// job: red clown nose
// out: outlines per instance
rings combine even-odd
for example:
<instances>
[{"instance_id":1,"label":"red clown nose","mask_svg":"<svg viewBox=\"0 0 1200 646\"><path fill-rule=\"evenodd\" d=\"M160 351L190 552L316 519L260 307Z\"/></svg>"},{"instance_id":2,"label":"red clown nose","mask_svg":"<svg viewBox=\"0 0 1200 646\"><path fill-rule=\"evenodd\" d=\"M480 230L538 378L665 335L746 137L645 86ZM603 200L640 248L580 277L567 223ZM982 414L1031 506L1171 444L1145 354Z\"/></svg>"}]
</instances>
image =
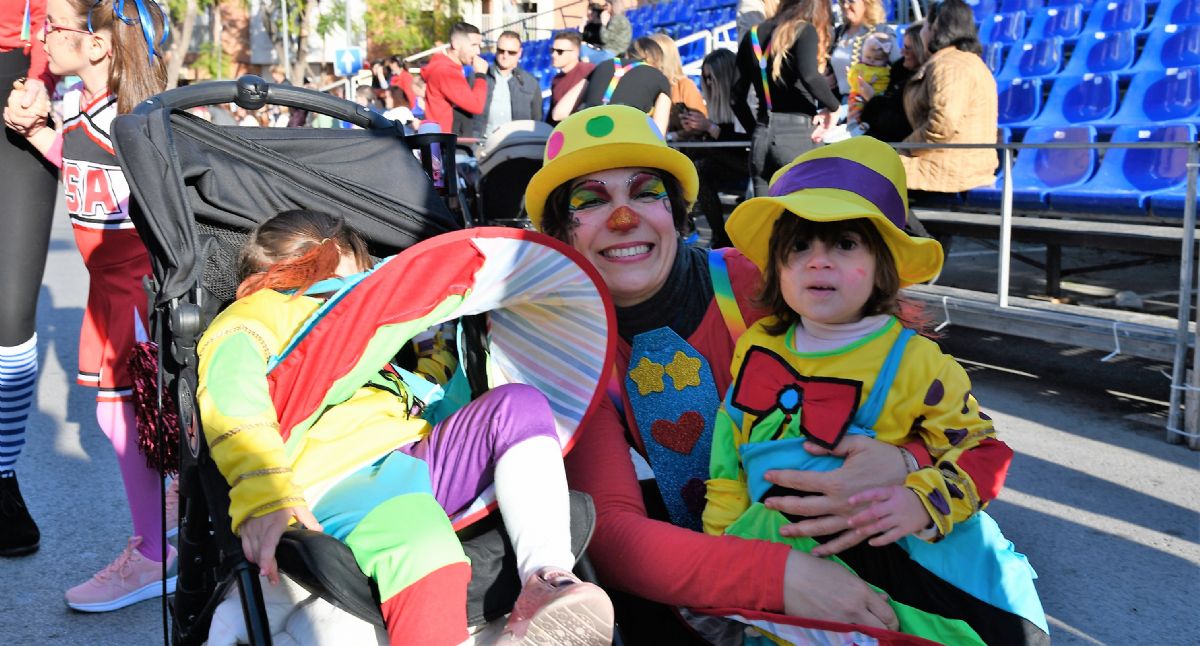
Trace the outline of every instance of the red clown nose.
<instances>
[{"instance_id":1,"label":"red clown nose","mask_svg":"<svg viewBox=\"0 0 1200 646\"><path fill-rule=\"evenodd\" d=\"M640 216L631 208L627 206L621 206L613 211L607 222L607 226L610 231L619 232L627 232L637 227L640 222Z\"/></svg>"}]
</instances>

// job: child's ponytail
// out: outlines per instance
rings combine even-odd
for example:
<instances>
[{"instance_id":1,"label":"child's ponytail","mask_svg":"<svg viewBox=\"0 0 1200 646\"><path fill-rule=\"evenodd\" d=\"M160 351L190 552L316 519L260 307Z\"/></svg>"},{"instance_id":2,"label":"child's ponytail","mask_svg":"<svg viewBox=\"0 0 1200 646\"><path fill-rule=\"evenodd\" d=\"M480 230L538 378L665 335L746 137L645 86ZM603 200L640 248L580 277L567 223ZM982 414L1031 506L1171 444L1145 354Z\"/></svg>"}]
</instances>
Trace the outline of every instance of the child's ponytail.
<instances>
[{"instance_id":1,"label":"child's ponytail","mask_svg":"<svg viewBox=\"0 0 1200 646\"><path fill-rule=\"evenodd\" d=\"M293 290L301 294L316 282L334 276L344 252L353 255L359 267L369 267L372 261L362 238L339 217L313 211L295 210L281 213L261 224L250 236L243 248L239 260L239 275L241 280L236 297L241 298L263 289Z\"/></svg>"},{"instance_id":2,"label":"child's ponytail","mask_svg":"<svg viewBox=\"0 0 1200 646\"><path fill-rule=\"evenodd\" d=\"M169 26L163 10L154 0L70 0L80 16L87 16L87 27L94 34L106 29L111 34L113 59L108 81L108 90L118 97L118 114L130 113L136 105L148 98L163 91L166 86L166 69L164 44L169 31Z\"/></svg>"}]
</instances>

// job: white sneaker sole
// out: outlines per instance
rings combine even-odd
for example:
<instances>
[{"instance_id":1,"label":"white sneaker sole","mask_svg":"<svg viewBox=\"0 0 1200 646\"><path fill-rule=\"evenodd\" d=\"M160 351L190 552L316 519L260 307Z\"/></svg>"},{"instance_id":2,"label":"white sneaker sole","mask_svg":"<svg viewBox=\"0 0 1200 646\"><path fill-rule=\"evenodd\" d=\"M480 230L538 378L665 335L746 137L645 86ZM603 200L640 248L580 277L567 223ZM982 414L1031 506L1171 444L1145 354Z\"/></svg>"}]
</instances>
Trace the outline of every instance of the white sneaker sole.
<instances>
[{"instance_id":1,"label":"white sneaker sole","mask_svg":"<svg viewBox=\"0 0 1200 646\"><path fill-rule=\"evenodd\" d=\"M503 635L496 643L502 645L519 644L523 646L607 646L612 643L614 620L612 605L594 599L589 602L563 603L544 608L531 619L522 638L516 638L510 634Z\"/></svg>"},{"instance_id":2,"label":"white sneaker sole","mask_svg":"<svg viewBox=\"0 0 1200 646\"><path fill-rule=\"evenodd\" d=\"M68 606L76 611L97 613L117 610L145 600L160 597L162 593L162 581L156 581L116 599L103 602L87 603L77 603L67 602ZM166 581L167 594L171 594L175 592L177 576L171 576Z\"/></svg>"}]
</instances>

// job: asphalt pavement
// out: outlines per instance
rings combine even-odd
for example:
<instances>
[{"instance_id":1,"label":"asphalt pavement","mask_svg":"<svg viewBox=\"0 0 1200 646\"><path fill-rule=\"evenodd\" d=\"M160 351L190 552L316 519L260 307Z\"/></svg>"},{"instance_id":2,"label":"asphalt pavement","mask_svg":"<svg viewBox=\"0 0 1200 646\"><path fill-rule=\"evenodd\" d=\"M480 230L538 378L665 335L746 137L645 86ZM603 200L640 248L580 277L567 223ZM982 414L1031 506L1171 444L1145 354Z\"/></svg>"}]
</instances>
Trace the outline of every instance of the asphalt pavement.
<instances>
[{"instance_id":1,"label":"asphalt pavement","mask_svg":"<svg viewBox=\"0 0 1200 646\"><path fill-rule=\"evenodd\" d=\"M1124 357L1103 364L1098 352L951 327L945 330L944 346L968 367L977 397L1016 454L1004 493L989 509L1009 537L1028 557L1040 575L1038 584L1056 644L1141 644L1192 645L1200 643L1200 453L1163 441L1168 382L1159 372L1164 366ZM118 469L109 444L95 423L93 391L73 385L78 332L86 296L87 279L65 218L57 219L39 310L41 368L37 406L31 417L28 443L19 466L21 485L43 534L41 550L31 557L0 560L0 645L77 644L102 646L163 643L159 602L149 601L116 612L92 615L69 611L62 599L63 592L115 558L131 531ZM1138 280L1159 280L1158 291L1171 291L1171 278L1152 279L1139 268Z\"/></svg>"}]
</instances>

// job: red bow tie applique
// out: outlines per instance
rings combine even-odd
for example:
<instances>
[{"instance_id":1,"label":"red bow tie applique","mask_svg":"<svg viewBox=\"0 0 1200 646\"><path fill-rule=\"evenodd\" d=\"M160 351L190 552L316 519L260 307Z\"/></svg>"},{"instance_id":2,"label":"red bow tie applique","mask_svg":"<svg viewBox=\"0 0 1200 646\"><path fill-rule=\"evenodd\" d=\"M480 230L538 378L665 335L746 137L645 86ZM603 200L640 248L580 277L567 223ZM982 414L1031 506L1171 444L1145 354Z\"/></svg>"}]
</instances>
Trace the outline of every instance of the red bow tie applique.
<instances>
[{"instance_id":1,"label":"red bow tie applique","mask_svg":"<svg viewBox=\"0 0 1200 646\"><path fill-rule=\"evenodd\" d=\"M831 449L836 446L848 429L858 404L862 386L861 382L843 379L802 376L777 354L764 348L752 347L747 354L734 386L732 402L737 407L760 418L777 409L788 416L795 415L803 408L800 424L800 429L806 437L821 446Z\"/></svg>"}]
</instances>

